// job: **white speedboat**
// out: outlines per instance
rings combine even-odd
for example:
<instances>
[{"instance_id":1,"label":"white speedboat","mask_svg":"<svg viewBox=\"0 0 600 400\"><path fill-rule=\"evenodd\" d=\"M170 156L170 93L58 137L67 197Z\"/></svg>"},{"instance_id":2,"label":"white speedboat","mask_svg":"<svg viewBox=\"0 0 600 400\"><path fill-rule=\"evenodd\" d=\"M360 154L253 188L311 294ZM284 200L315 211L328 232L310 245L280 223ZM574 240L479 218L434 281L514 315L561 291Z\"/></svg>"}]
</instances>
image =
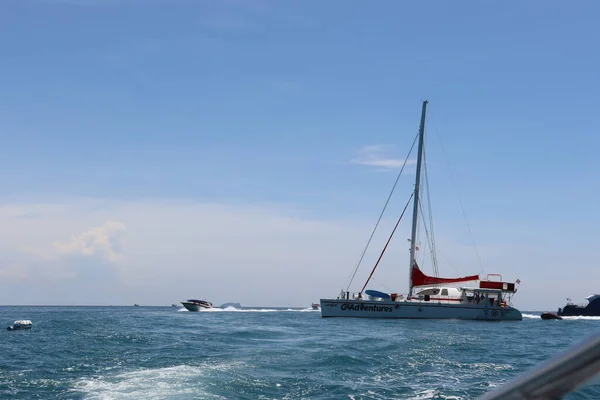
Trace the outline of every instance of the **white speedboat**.
<instances>
[{"instance_id":1,"label":"white speedboat","mask_svg":"<svg viewBox=\"0 0 600 400\"><path fill-rule=\"evenodd\" d=\"M208 309L212 308L212 303L209 302L204 300L190 299L187 300L180 303L189 311L195 311L193 312L199 311L203 309Z\"/></svg>"},{"instance_id":2,"label":"white speedboat","mask_svg":"<svg viewBox=\"0 0 600 400\"><path fill-rule=\"evenodd\" d=\"M360 265L360 260L347 287L337 298L320 299L322 317L400 318L421 319L509 320L522 320L522 313L510 305L512 295L516 292L515 283L504 282L499 274L488 274L487 279L480 279L478 274L457 278L441 278L437 276L429 276L422 272L417 263L417 255L419 250L417 232L421 219L423 223L434 274L438 273L436 250L433 232L433 223L430 200L427 195L427 203L421 204L420 196L423 189L429 192L429 181L425 164L424 142L427 101L423 101L420 128L411 148L418 141L418 149L414 189L410 195L398 220L367 280L359 292L352 293L348 290ZM397 293L386 293L375 290L365 290L370 281L396 230L412 200L413 209L410 245L410 260L408 265L409 279L409 288L407 297ZM397 178L402 174L410 156L410 151ZM424 185L421 184L422 164L424 168ZM428 210L428 222L422 209ZM387 201L379 219L380 221L387 206ZM371 241L370 239L362 255L364 256ZM388 199L388 203L396 186L395 184ZM379 224L378 220L371 238Z\"/></svg>"},{"instance_id":3,"label":"white speedboat","mask_svg":"<svg viewBox=\"0 0 600 400\"><path fill-rule=\"evenodd\" d=\"M31 329L32 327L32 322L29 320L15 320L12 326L7 327L7 330L22 330Z\"/></svg>"}]
</instances>

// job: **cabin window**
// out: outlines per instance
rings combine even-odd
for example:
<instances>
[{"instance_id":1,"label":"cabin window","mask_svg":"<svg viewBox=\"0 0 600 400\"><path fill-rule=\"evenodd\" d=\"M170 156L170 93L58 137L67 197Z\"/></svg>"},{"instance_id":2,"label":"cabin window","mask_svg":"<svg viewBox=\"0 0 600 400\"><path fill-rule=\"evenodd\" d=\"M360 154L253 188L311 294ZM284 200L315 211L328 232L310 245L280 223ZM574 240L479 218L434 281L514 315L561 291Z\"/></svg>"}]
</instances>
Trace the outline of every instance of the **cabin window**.
<instances>
[{"instance_id":1,"label":"cabin window","mask_svg":"<svg viewBox=\"0 0 600 400\"><path fill-rule=\"evenodd\" d=\"M442 289L441 294L441 295L446 296L448 295L448 289Z\"/></svg>"}]
</instances>

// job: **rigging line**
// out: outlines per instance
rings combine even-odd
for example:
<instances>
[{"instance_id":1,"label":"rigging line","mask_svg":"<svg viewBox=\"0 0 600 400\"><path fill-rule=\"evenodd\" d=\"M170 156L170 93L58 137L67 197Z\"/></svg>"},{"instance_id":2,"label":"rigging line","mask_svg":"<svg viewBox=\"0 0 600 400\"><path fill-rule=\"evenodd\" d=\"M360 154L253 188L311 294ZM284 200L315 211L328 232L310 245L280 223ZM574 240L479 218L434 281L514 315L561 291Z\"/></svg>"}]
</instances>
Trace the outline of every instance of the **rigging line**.
<instances>
[{"instance_id":1,"label":"rigging line","mask_svg":"<svg viewBox=\"0 0 600 400\"><path fill-rule=\"evenodd\" d=\"M426 223L421 201L419 201L419 206L421 217L423 223L424 231L425 231L426 243L428 245L430 252L431 250L431 241L428 228ZM433 272L437 275L435 276L440 276L436 273L435 269L435 265L432 265ZM426 252L422 252L423 254Z\"/></svg>"},{"instance_id":2,"label":"rigging line","mask_svg":"<svg viewBox=\"0 0 600 400\"><path fill-rule=\"evenodd\" d=\"M391 292L395 289L393 289L391 288L383 283L382 283L378 281L374 278L372 278L372 281L376 282L377 284L382 286L383 287L387 289Z\"/></svg>"},{"instance_id":3,"label":"rigging line","mask_svg":"<svg viewBox=\"0 0 600 400\"><path fill-rule=\"evenodd\" d=\"M346 285L346 291L348 291L362 262L377 229L393 194L398 182L401 175L406 165L419 136L418 133L415 137L407 155L401 168L397 176L393 186L387 199L376 223L372 231L365 247L353 272Z\"/></svg>"},{"instance_id":4,"label":"rigging line","mask_svg":"<svg viewBox=\"0 0 600 400\"><path fill-rule=\"evenodd\" d=\"M437 250L440 255L445 259L448 265L449 265L456 271L457 275L460 275L461 273L455 266L452 262L442 251L438 250Z\"/></svg>"},{"instance_id":5,"label":"rigging line","mask_svg":"<svg viewBox=\"0 0 600 400\"><path fill-rule=\"evenodd\" d=\"M409 205L414 195L414 191L413 191L402 212L383 249L372 271L360 292L361 293L363 292L372 277L388 246L393 236Z\"/></svg>"},{"instance_id":6,"label":"rigging line","mask_svg":"<svg viewBox=\"0 0 600 400\"><path fill-rule=\"evenodd\" d=\"M439 267L437 259L437 250L436 246L434 229L432 209L431 202L430 187L429 182L427 165L426 158L426 153L427 152L423 151L424 168L426 189L428 204L428 214L430 227L431 245L431 249L432 261L433 265L438 277L439 277Z\"/></svg>"},{"instance_id":7,"label":"rigging line","mask_svg":"<svg viewBox=\"0 0 600 400\"><path fill-rule=\"evenodd\" d=\"M432 261L432 269L435 276L439 278L439 270L435 250L435 241L433 227L433 221L432 216L430 195L427 166L426 157L426 152L423 150L423 167L425 186L425 192L427 196L429 227L425 218L425 213L423 209L422 199L420 197L418 204L422 220L428 246L427 245ZM425 257L425 251L423 251L423 262Z\"/></svg>"},{"instance_id":8,"label":"rigging line","mask_svg":"<svg viewBox=\"0 0 600 400\"><path fill-rule=\"evenodd\" d=\"M434 254L434 248L432 238L428 229L426 223L421 201L419 201L419 208L421 211L421 215L424 227L426 237L428 246L429 248L432 259L432 268L434 273L436 277L439 277L439 272Z\"/></svg>"},{"instance_id":9,"label":"rigging line","mask_svg":"<svg viewBox=\"0 0 600 400\"><path fill-rule=\"evenodd\" d=\"M420 244L422 243L419 241L417 241L419 249L417 250L416 248L417 256L414 258L420 257L418 264L420 267L418 268L422 268L425 264L426 252L429 248L430 247L428 241L425 241L423 248Z\"/></svg>"},{"instance_id":10,"label":"rigging line","mask_svg":"<svg viewBox=\"0 0 600 400\"><path fill-rule=\"evenodd\" d=\"M418 265L421 267L419 268L423 268L425 264L425 251L424 251L420 253L423 253L419 255L421 256L421 259L418 261L420 261ZM426 245L427 247L427 243L426 241Z\"/></svg>"},{"instance_id":11,"label":"rigging line","mask_svg":"<svg viewBox=\"0 0 600 400\"><path fill-rule=\"evenodd\" d=\"M448 168L453 186L461 209L463 217L467 226L468 231L473 247L475 251L480 268L480 272L484 272L482 262L477 247L475 243L469 223L459 194L452 170L445 151L441 137L437 128L437 124L435 123L435 119L432 115L432 119L435 130L442 149L442 152Z\"/></svg>"}]
</instances>

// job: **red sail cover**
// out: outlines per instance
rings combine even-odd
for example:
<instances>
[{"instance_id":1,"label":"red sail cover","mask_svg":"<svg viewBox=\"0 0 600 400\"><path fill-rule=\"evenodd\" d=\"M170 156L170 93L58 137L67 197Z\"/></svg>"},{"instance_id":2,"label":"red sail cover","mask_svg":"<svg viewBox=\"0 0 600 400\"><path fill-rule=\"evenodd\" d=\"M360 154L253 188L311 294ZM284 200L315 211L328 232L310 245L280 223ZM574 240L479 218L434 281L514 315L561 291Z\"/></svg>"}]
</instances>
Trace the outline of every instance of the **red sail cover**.
<instances>
[{"instance_id":1,"label":"red sail cover","mask_svg":"<svg viewBox=\"0 0 600 400\"><path fill-rule=\"evenodd\" d=\"M515 283L502 282L492 281L481 281L480 284L480 288L487 289L497 289L502 290L508 292L516 292L515 285Z\"/></svg>"},{"instance_id":2,"label":"red sail cover","mask_svg":"<svg viewBox=\"0 0 600 400\"><path fill-rule=\"evenodd\" d=\"M425 275L418 267L416 263L415 263L412 270L412 286L434 285L448 283L452 283L472 281L479 280L479 275L475 275L458 278L445 278L433 277Z\"/></svg>"}]
</instances>

